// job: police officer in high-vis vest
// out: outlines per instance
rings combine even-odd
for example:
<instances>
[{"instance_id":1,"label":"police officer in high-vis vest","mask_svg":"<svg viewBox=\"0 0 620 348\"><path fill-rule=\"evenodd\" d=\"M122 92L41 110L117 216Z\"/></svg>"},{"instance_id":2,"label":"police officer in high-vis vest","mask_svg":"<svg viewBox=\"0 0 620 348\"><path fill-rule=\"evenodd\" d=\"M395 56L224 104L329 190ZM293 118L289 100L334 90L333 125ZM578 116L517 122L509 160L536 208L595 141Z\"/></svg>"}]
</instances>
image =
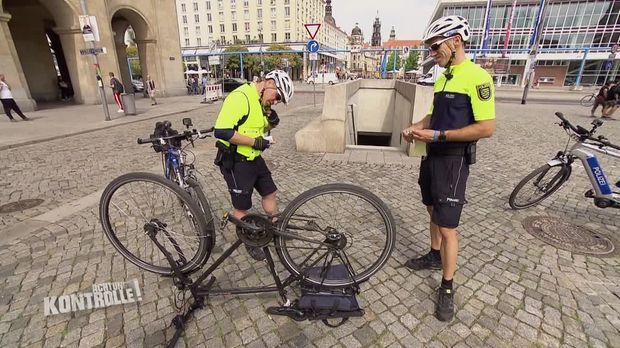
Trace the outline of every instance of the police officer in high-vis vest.
<instances>
[{"instance_id":1,"label":"police officer in high-vis vest","mask_svg":"<svg viewBox=\"0 0 620 348\"><path fill-rule=\"evenodd\" d=\"M495 107L493 81L489 73L468 59L465 54L465 42L469 40L471 31L466 18L454 15L441 18L431 24L427 30L423 39L436 64L446 69L434 84L434 98L430 113L422 120L403 130L403 137L409 141L415 140L427 143L427 154L421 162L419 180L422 198L430 217L431 251L421 257L407 261L406 266L412 270L433 269L442 269L443 277L441 285L437 292L436 315L440 321L450 321L454 315L454 293L452 281L456 269L458 249L457 231L463 206L466 202L465 197L466 184L469 173L469 165L475 163L475 148L477 140L490 137L495 129Z\"/></svg>"},{"instance_id":2,"label":"police officer in high-vis vest","mask_svg":"<svg viewBox=\"0 0 620 348\"><path fill-rule=\"evenodd\" d=\"M273 216L278 213L276 194L277 189L267 165L261 155L270 145L269 137L265 138L265 133L279 124L278 114L271 107L281 101L285 103L290 102L294 92L292 81L286 72L277 69L265 75L264 81L245 84L239 87L229 94L224 102L215 124L215 136L218 140L216 144L218 148L215 162L219 167L228 187L231 197L233 208L233 216L240 219L246 215L248 210L252 207L252 193L255 188L262 197L262 207L268 215ZM248 249L255 259L263 259L262 249Z\"/></svg>"}]
</instances>

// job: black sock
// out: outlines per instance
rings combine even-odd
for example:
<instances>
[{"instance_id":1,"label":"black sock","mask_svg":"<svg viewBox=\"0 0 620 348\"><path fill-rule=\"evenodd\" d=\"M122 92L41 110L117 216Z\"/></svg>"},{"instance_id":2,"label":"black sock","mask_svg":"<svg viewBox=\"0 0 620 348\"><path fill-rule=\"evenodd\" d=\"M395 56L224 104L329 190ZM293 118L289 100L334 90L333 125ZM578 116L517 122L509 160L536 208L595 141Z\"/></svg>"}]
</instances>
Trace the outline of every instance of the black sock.
<instances>
[{"instance_id":1,"label":"black sock","mask_svg":"<svg viewBox=\"0 0 620 348\"><path fill-rule=\"evenodd\" d=\"M449 289L452 290L453 288L453 279L449 280L447 280L444 278L442 278L441 288L445 289Z\"/></svg>"},{"instance_id":2,"label":"black sock","mask_svg":"<svg viewBox=\"0 0 620 348\"><path fill-rule=\"evenodd\" d=\"M430 254L433 258L437 260L441 259L441 257L440 250L436 250L432 248L431 249Z\"/></svg>"}]
</instances>

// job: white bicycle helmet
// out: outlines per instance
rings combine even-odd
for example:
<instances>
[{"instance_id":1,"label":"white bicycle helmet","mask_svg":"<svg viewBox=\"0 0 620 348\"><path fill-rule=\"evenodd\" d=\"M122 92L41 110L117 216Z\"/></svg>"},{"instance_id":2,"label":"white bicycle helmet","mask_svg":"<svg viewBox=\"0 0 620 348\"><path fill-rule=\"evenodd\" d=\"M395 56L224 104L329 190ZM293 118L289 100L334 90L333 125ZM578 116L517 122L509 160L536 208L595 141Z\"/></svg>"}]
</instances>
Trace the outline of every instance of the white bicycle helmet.
<instances>
[{"instance_id":1,"label":"white bicycle helmet","mask_svg":"<svg viewBox=\"0 0 620 348\"><path fill-rule=\"evenodd\" d=\"M281 70L274 70L265 75L265 79L270 79L274 80L277 87L280 93L284 103L287 104L291 99L293 97L294 91L292 80L286 72Z\"/></svg>"},{"instance_id":2,"label":"white bicycle helmet","mask_svg":"<svg viewBox=\"0 0 620 348\"><path fill-rule=\"evenodd\" d=\"M423 40L425 42L435 37L451 37L457 34L459 34L464 42L469 40L471 31L468 22L464 17L455 15L442 17L430 24L425 33Z\"/></svg>"}]
</instances>

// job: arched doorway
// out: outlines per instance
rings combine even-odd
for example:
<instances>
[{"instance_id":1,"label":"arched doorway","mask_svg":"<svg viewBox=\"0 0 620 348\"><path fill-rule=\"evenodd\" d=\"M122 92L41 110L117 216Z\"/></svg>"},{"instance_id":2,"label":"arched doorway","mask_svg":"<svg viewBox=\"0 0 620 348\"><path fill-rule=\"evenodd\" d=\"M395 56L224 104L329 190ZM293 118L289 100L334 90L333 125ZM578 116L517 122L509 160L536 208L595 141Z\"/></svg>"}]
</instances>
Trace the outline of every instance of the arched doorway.
<instances>
[{"instance_id":1,"label":"arched doorway","mask_svg":"<svg viewBox=\"0 0 620 348\"><path fill-rule=\"evenodd\" d=\"M79 81L72 57L74 52L65 50L62 36L76 26L77 15L74 9L64 0L2 0L1 12L9 14L8 28L14 51L10 49L13 59L6 75L7 79L13 82L21 92L19 97L33 101L37 104L60 100L59 76L71 86L73 81Z\"/></svg>"},{"instance_id":2,"label":"arched doorway","mask_svg":"<svg viewBox=\"0 0 620 348\"><path fill-rule=\"evenodd\" d=\"M115 50L119 66L120 78L124 85L127 93L133 92L132 88L144 88L143 84L138 81L146 79L149 69L154 70L154 60L151 56L154 52L148 53L148 46L155 41L150 39L149 26L144 16L135 9L127 8L122 8L115 11L111 17L111 25L114 37ZM143 92L140 90L134 92L138 93Z\"/></svg>"}]
</instances>

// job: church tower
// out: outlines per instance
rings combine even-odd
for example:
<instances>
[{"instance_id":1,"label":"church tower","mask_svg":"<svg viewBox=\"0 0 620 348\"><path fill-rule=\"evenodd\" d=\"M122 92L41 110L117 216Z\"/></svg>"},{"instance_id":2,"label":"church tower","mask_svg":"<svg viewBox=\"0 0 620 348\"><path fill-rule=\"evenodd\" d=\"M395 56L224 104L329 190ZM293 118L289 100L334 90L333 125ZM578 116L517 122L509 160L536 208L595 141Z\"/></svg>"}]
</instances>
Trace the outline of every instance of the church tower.
<instances>
[{"instance_id":1,"label":"church tower","mask_svg":"<svg viewBox=\"0 0 620 348\"><path fill-rule=\"evenodd\" d=\"M382 43L381 38L381 25L378 14L378 10L377 12L377 16L373 25L373 32L371 40L371 46L376 47L380 47Z\"/></svg>"}]
</instances>

